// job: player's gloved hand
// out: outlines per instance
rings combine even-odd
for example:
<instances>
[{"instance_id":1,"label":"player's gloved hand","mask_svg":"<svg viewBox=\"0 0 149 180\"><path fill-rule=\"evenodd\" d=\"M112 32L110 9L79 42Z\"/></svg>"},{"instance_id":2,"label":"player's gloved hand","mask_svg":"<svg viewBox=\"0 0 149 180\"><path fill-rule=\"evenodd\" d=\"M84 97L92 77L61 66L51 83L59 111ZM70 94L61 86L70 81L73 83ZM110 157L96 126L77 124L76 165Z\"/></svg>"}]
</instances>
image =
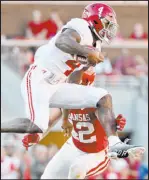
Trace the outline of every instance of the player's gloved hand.
<instances>
[{"instance_id":1,"label":"player's gloved hand","mask_svg":"<svg viewBox=\"0 0 149 180\"><path fill-rule=\"evenodd\" d=\"M62 127L64 134L64 136L70 136L72 131L73 125L68 121L63 121L63 123L61 127Z\"/></svg>"},{"instance_id":2,"label":"player's gloved hand","mask_svg":"<svg viewBox=\"0 0 149 180\"><path fill-rule=\"evenodd\" d=\"M23 143L23 145L26 149L27 150L29 149L27 148L33 145L33 144L37 144L39 142L40 138L40 136L36 133L34 134L29 134L25 136L24 137L22 141Z\"/></svg>"},{"instance_id":3,"label":"player's gloved hand","mask_svg":"<svg viewBox=\"0 0 149 180\"><path fill-rule=\"evenodd\" d=\"M117 126L117 130L122 131L124 128L126 124L126 119L122 116L124 115L119 114L116 118L115 121L116 119Z\"/></svg>"}]
</instances>

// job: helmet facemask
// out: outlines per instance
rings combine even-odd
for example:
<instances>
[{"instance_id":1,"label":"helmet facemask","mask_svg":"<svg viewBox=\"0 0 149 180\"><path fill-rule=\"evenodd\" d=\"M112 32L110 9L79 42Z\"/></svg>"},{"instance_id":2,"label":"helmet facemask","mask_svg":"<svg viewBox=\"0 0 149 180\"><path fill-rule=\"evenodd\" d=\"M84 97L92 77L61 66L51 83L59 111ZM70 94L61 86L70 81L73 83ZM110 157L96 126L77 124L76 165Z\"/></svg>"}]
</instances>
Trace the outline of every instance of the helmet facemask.
<instances>
[{"instance_id":1,"label":"helmet facemask","mask_svg":"<svg viewBox=\"0 0 149 180\"><path fill-rule=\"evenodd\" d=\"M112 43L111 42L116 36L118 28L118 24L111 21L106 18L101 18L102 26L103 24L103 28L101 31L100 29L98 33L96 30L97 29L93 29L95 34L97 35L100 40L106 42L108 44Z\"/></svg>"}]
</instances>

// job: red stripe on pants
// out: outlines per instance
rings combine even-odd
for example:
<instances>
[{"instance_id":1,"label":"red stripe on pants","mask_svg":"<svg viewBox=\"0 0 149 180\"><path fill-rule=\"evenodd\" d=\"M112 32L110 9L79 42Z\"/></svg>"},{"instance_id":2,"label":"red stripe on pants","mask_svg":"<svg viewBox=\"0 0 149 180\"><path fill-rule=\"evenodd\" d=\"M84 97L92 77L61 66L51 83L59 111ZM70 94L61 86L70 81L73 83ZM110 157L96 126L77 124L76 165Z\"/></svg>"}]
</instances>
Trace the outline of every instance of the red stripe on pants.
<instances>
[{"instance_id":1,"label":"red stripe on pants","mask_svg":"<svg viewBox=\"0 0 149 180\"><path fill-rule=\"evenodd\" d=\"M27 89L28 101L30 113L30 118L33 122L35 118L34 108L33 107L32 96L31 83L31 79L32 69L33 71L36 67L37 66L32 66L27 75Z\"/></svg>"},{"instance_id":2,"label":"red stripe on pants","mask_svg":"<svg viewBox=\"0 0 149 180\"><path fill-rule=\"evenodd\" d=\"M110 161L109 159L106 164L104 166L99 169L97 167L98 170L89 175L88 176L88 177L97 175L101 173L102 173L103 170L106 169L106 168L108 165Z\"/></svg>"},{"instance_id":3,"label":"red stripe on pants","mask_svg":"<svg viewBox=\"0 0 149 180\"><path fill-rule=\"evenodd\" d=\"M95 171L99 168L100 168L99 170L103 169L101 168L100 167L100 166L104 165L106 163L107 165L106 161L107 163L108 157L106 155L107 154L107 150L104 150L105 153L105 159L99 164L94 168L93 168L87 172L87 176L91 173L95 174L93 173L98 171ZM106 166L104 166L104 167L105 167Z\"/></svg>"}]
</instances>

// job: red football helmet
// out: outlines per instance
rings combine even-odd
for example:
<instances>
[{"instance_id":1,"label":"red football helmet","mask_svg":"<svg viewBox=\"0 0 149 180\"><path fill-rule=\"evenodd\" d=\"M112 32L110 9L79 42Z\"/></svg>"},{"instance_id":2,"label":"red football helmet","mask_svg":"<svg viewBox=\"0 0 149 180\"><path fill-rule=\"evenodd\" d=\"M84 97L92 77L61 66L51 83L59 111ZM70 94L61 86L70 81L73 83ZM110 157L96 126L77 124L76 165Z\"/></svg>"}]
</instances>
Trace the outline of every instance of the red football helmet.
<instances>
[{"instance_id":1,"label":"red football helmet","mask_svg":"<svg viewBox=\"0 0 149 180\"><path fill-rule=\"evenodd\" d=\"M86 20L88 22L91 29L101 41L105 41L108 43L110 43L113 38L115 37L117 32L118 26L116 18L116 14L114 10L109 6L105 4L101 3L94 3L85 7L84 11L82 15L82 18Z\"/></svg>"}]
</instances>

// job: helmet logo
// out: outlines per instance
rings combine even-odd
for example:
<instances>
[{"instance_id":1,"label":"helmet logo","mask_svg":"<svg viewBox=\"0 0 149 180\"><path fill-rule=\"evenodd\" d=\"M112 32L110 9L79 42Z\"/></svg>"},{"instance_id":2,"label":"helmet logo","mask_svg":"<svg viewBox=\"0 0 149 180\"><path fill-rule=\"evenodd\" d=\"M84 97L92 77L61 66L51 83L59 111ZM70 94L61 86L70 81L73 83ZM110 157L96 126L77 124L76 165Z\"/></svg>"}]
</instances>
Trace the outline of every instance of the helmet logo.
<instances>
[{"instance_id":1,"label":"helmet logo","mask_svg":"<svg viewBox=\"0 0 149 180\"><path fill-rule=\"evenodd\" d=\"M104 8L104 7L100 7L98 10L98 13L100 19Z\"/></svg>"}]
</instances>

